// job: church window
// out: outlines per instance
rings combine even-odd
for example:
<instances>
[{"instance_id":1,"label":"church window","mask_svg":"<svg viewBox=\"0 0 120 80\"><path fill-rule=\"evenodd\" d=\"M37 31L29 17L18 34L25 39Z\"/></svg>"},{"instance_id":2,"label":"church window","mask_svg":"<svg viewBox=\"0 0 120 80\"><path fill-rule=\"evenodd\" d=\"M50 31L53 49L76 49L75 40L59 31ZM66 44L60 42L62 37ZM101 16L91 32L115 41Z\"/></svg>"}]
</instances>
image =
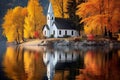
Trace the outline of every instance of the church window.
<instances>
[{"instance_id":1,"label":"church window","mask_svg":"<svg viewBox=\"0 0 120 80\"><path fill-rule=\"evenodd\" d=\"M65 35L67 35L67 31L65 31Z\"/></svg>"},{"instance_id":2,"label":"church window","mask_svg":"<svg viewBox=\"0 0 120 80\"><path fill-rule=\"evenodd\" d=\"M48 19L49 21L49 16Z\"/></svg>"},{"instance_id":3,"label":"church window","mask_svg":"<svg viewBox=\"0 0 120 80\"><path fill-rule=\"evenodd\" d=\"M55 30L54 29L53 34L55 34Z\"/></svg>"},{"instance_id":4,"label":"church window","mask_svg":"<svg viewBox=\"0 0 120 80\"><path fill-rule=\"evenodd\" d=\"M52 19L53 21L53 16Z\"/></svg>"},{"instance_id":5,"label":"church window","mask_svg":"<svg viewBox=\"0 0 120 80\"><path fill-rule=\"evenodd\" d=\"M59 32L60 36L61 34L61 29Z\"/></svg>"},{"instance_id":6,"label":"church window","mask_svg":"<svg viewBox=\"0 0 120 80\"><path fill-rule=\"evenodd\" d=\"M60 53L59 58L61 61L61 55Z\"/></svg>"},{"instance_id":7,"label":"church window","mask_svg":"<svg viewBox=\"0 0 120 80\"><path fill-rule=\"evenodd\" d=\"M72 34L73 36L73 32L72 30Z\"/></svg>"}]
</instances>

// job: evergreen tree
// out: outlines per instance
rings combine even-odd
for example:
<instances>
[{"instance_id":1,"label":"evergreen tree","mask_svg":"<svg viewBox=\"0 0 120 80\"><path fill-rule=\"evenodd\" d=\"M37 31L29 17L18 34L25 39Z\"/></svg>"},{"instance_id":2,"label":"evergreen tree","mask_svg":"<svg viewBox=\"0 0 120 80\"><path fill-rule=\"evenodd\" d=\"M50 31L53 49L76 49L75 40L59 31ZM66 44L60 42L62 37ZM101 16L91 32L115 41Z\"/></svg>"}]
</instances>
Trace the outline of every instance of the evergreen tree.
<instances>
[{"instance_id":1,"label":"evergreen tree","mask_svg":"<svg viewBox=\"0 0 120 80\"><path fill-rule=\"evenodd\" d=\"M75 25L76 29L80 31L81 30L83 29L82 26L83 25L79 23L81 19L81 17L80 19L78 15L76 15L77 8L78 10L77 6L83 2L83 0L69 0L67 4L67 13L69 16L69 20L70 18L71 22L72 20Z\"/></svg>"}]
</instances>

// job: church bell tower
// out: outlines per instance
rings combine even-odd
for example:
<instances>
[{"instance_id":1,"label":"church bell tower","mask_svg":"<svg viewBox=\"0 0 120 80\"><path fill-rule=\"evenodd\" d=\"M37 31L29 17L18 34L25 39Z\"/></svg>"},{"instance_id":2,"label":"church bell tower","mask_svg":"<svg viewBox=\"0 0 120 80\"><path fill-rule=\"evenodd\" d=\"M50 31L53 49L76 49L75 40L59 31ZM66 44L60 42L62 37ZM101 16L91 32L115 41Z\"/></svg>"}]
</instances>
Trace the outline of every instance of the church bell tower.
<instances>
[{"instance_id":1,"label":"church bell tower","mask_svg":"<svg viewBox=\"0 0 120 80\"><path fill-rule=\"evenodd\" d=\"M53 23L55 19L52 6L51 1L49 4L47 16L47 24L49 27L50 28L51 28Z\"/></svg>"}]
</instances>

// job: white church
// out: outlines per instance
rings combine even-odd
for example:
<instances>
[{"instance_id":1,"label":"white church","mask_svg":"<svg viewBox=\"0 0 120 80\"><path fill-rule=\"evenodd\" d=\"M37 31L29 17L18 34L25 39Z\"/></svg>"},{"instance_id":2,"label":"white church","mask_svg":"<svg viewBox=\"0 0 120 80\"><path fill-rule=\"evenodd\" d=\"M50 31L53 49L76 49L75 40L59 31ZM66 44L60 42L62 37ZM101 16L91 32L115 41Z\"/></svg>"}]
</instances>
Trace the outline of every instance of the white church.
<instances>
[{"instance_id":1,"label":"white church","mask_svg":"<svg viewBox=\"0 0 120 80\"><path fill-rule=\"evenodd\" d=\"M62 18L55 18L53 11L51 1L49 4L47 16L47 23L43 28L43 35L47 38L51 37L51 36L56 38L68 36L71 37L79 36L79 32L75 29L75 27L70 20L69 20Z\"/></svg>"}]
</instances>

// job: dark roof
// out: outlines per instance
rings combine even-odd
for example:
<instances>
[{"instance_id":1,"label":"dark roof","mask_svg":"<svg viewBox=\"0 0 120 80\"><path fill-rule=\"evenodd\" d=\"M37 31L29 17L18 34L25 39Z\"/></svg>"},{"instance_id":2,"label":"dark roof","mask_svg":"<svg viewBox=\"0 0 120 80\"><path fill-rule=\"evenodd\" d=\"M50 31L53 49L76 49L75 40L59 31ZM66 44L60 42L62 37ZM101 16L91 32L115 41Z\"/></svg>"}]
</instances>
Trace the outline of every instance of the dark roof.
<instances>
[{"instance_id":1,"label":"dark roof","mask_svg":"<svg viewBox=\"0 0 120 80\"><path fill-rule=\"evenodd\" d=\"M60 18L55 18L55 23L58 29L72 29L76 30L73 22L68 19Z\"/></svg>"},{"instance_id":2,"label":"dark roof","mask_svg":"<svg viewBox=\"0 0 120 80\"><path fill-rule=\"evenodd\" d=\"M49 30L49 26L47 24L43 26L42 30L42 32L45 27Z\"/></svg>"}]
</instances>

